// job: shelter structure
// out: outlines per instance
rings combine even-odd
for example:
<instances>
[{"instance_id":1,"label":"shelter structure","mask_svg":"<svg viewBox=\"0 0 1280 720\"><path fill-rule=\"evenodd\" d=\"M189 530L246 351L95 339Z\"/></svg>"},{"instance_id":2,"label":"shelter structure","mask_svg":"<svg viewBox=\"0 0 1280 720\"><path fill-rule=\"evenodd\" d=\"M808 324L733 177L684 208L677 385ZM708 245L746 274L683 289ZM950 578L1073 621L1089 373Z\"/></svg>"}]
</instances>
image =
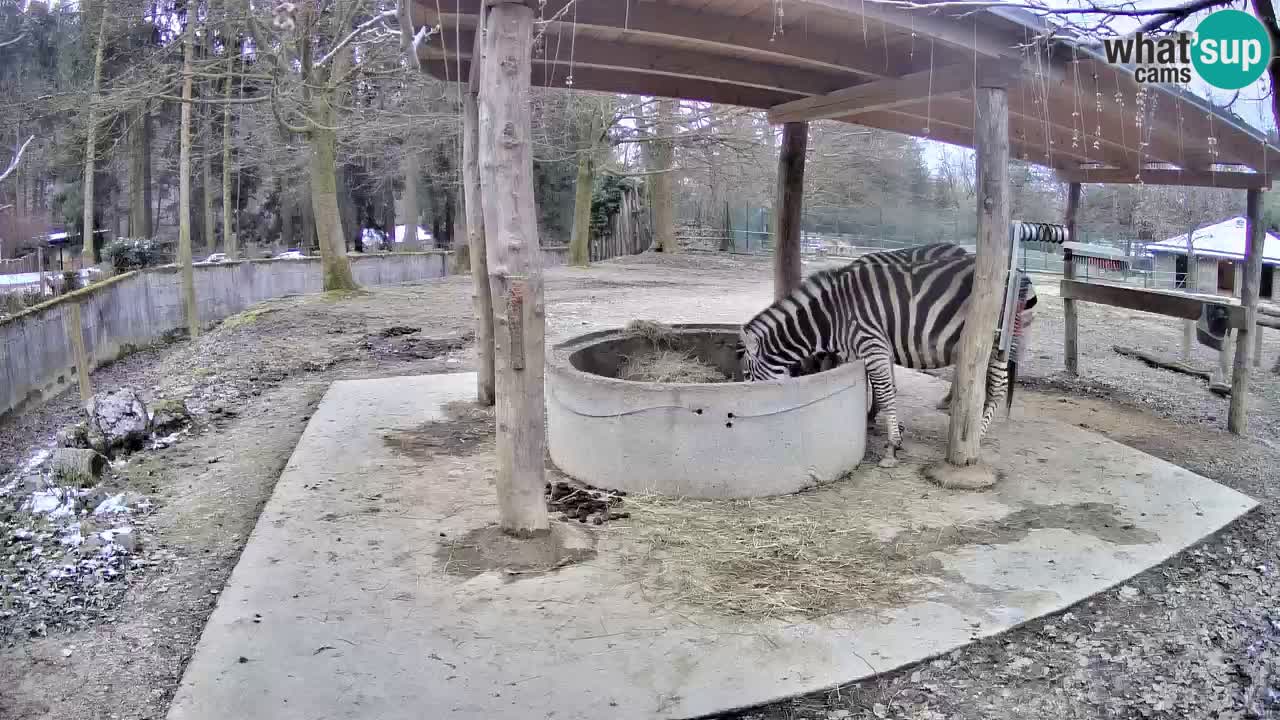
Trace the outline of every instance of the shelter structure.
<instances>
[{"instance_id":1,"label":"shelter structure","mask_svg":"<svg viewBox=\"0 0 1280 720\"><path fill-rule=\"evenodd\" d=\"M1195 230L1192 234L1193 265L1188 250L1186 233L1147 246L1147 250L1154 255L1156 272L1173 279L1173 286L1179 288L1192 288L1204 292L1238 296L1243 284L1242 280L1248 245L1248 221L1243 215ZM1274 298L1274 270L1280 263L1280 236L1267 232L1262 253L1262 266L1259 290L1259 298ZM1193 273L1195 282L1188 283L1188 275Z\"/></svg>"},{"instance_id":2,"label":"shelter structure","mask_svg":"<svg viewBox=\"0 0 1280 720\"><path fill-rule=\"evenodd\" d=\"M1004 293L1010 237L1009 160L1019 159L1055 169L1071 185L1066 224L1073 231L1083 183L1159 183L1248 189L1250 237L1241 295L1248 321L1239 322L1240 346L1253 325L1260 266L1259 190L1270 186L1270 169L1280 167L1280 150L1264 134L1184 90L1137 84L1131 68L1109 65L1098 50L1058 32L1030 13L1012 8L811 0L414 0L408 11L421 67L437 78L464 83L464 180L481 349L493 338L494 362L480 365L480 400L497 397L500 523L509 533L537 533L548 527L543 503L543 305L531 182L529 90L531 86L628 93L764 109L781 130L776 228L777 292L800 283L800 222L808 122L828 118L972 148L977 156L977 278L958 357L946 462L961 467L977 464L984 370ZM1099 301L1085 282L1067 301L1067 363L1075 369L1075 300ZM1241 430L1248 366L1237 353L1231 429Z\"/></svg>"}]
</instances>

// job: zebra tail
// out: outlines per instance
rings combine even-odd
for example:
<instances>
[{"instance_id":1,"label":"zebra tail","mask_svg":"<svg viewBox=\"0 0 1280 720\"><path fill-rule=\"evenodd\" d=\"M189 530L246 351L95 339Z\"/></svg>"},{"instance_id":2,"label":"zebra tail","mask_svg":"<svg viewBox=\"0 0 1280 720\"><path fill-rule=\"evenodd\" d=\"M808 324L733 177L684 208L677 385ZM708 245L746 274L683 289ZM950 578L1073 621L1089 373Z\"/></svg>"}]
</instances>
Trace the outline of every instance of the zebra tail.
<instances>
[{"instance_id":1,"label":"zebra tail","mask_svg":"<svg viewBox=\"0 0 1280 720\"><path fill-rule=\"evenodd\" d=\"M1017 373L1017 362L1016 357L1011 357L1008 363L1007 382L1006 405L1007 415L1011 415L1011 410Z\"/></svg>"}]
</instances>

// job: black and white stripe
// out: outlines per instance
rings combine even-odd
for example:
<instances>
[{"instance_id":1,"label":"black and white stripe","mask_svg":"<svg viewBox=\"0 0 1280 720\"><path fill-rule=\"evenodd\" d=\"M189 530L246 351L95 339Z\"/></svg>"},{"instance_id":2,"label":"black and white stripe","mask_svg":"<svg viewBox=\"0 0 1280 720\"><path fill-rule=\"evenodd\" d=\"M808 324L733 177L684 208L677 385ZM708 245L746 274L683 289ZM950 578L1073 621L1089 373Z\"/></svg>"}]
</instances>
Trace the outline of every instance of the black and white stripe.
<instances>
[{"instance_id":1,"label":"black and white stripe","mask_svg":"<svg viewBox=\"0 0 1280 720\"><path fill-rule=\"evenodd\" d=\"M947 248L928 246L865 256L840 269L821 271L808 277L799 287L754 317L742 330L740 351L746 380L760 380L787 377L816 357L830 354L842 359L862 358L875 405L884 412L888 442L885 464L892 464L901 442L901 428L897 420L893 365L925 370L950 366L963 328L974 276L975 257L954 245ZM994 345L987 375L987 392L982 428L984 434L1008 385L1008 360ZM1035 304L1034 291L1027 276L1019 272L1019 316Z\"/></svg>"}]
</instances>

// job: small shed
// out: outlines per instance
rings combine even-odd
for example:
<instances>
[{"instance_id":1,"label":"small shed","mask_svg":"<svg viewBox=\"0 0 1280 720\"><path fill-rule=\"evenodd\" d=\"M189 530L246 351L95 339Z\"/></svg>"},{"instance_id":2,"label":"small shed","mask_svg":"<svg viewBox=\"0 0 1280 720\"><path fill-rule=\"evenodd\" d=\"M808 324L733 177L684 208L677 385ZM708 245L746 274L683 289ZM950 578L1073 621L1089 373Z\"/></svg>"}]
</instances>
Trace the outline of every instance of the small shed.
<instances>
[{"instance_id":1,"label":"small shed","mask_svg":"<svg viewBox=\"0 0 1280 720\"><path fill-rule=\"evenodd\" d=\"M1191 235L1196 258L1193 284L1196 291L1238 297L1243 283L1242 277L1247 241L1247 218L1238 216L1198 229ZM1187 235L1183 234L1146 246L1155 258L1156 277L1167 278L1170 287L1181 289L1188 288L1189 261L1186 243ZM1280 265L1280 237L1268 231L1265 238L1260 287L1260 297L1273 298L1273 277L1276 265Z\"/></svg>"}]
</instances>

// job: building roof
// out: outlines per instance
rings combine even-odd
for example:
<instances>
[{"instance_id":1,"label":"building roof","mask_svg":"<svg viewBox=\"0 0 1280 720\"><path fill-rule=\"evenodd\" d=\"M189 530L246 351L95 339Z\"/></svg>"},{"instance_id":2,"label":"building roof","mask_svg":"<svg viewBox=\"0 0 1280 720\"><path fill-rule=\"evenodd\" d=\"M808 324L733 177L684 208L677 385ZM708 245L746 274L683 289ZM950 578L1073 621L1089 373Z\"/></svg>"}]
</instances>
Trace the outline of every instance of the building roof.
<instances>
[{"instance_id":1,"label":"building roof","mask_svg":"<svg viewBox=\"0 0 1280 720\"><path fill-rule=\"evenodd\" d=\"M1009 77L1010 157L1061 170L1065 178L1088 179L1101 168L1112 168L1111 181L1131 182L1129 171L1156 166L1195 174L1196 185L1227 186L1226 169L1269 174L1280 167L1280 149L1238 117L1177 86L1137 85L1131 68L1109 65L1096 47L1051 26L1029 11L1004 7L977 9L969 2L926 7L930 0L909 4L823 0L546 0L535 20L532 83L537 86L679 98L770 110L770 121L832 119L973 148L975 72L1003 71ZM423 70L445 81L469 80L477 16L485 0L412 0L411 15L415 27L440 27L418 50Z\"/></svg>"},{"instance_id":2,"label":"building roof","mask_svg":"<svg viewBox=\"0 0 1280 720\"><path fill-rule=\"evenodd\" d=\"M1193 234L1193 244L1197 256L1242 260L1244 257L1247 239L1246 230L1246 219L1242 216L1238 216L1197 230ZM1184 234L1146 246L1149 251L1154 252L1186 255L1186 234ZM1268 232L1264 242L1263 262L1269 264L1280 264L1280 237L1273 233Z\"/></svg>"}]
</instances>

